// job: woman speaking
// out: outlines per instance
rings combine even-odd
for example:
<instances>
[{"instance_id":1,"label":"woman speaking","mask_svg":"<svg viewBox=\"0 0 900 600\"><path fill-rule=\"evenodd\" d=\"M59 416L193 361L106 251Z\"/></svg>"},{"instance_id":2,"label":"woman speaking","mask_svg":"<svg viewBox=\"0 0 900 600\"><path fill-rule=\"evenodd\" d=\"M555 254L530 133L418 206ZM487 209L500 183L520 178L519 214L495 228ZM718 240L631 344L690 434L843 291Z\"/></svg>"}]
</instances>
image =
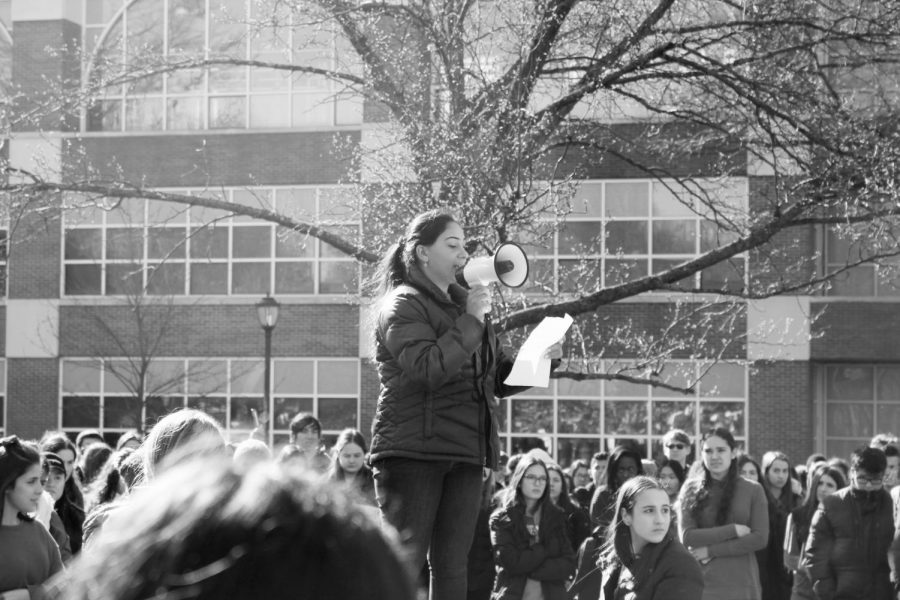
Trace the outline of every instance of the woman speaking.
<instances>
[{"instance_id":1,"label":"woman speaking","mask_svg":"<svg viewBox=\"0 0 900 600\"><path fill-rule=\"evenodd\" d=\"M431 210L414 217L401 241L389 248L376 274L377 294L375 333L375 356L380 380L380 393L374 421L370 459L375 477L376 494L383 518L398 530L411 549L414 568L422 568L427 553L430 570L431 598L438 600L466 598L467 554L472 541L480 503L483 469L496 469L500 450L496 396L508 396L525 388L510 388L502 384L513 366L498 345L493 329L485 326L485 316L491 309L490 289L479 285L468 291L456 283L456 273L468 260L463 229L450 214Z\"/></svg>"}]
</instances>

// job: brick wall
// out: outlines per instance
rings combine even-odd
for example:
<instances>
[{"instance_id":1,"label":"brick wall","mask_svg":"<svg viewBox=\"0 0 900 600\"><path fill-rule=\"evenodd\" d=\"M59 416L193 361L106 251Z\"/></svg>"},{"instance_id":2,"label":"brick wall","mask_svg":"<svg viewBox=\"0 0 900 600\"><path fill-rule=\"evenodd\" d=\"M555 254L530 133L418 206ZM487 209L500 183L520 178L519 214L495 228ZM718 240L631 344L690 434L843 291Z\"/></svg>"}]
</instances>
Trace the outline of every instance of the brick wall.
<instances>
[{"instance_id":1,"label":"brick wall","mask_svg":"<svg viewBox=\"0 0 900 600\"><path fill-rule=\"evenodd\" d=\"M41 206L41 211L25 209L15 226L11 240L8 267L9 278L8 295L11 299L46 298L58 298L60 294L60 280L61 232L57 197L54 193L42 201L34 203Z\"/></svg>"},{"instance_id":2,"label":"brick wall","mask_svg":"<svg viewBox=\"0 0 900 600\"><path fill-rule=\"evenodd\" d=\"M804 361L777 361L757 364L751 371L749 382L749 445L751 452L758 459L767 450L782 450L795 464L804 463L807 457L814 449L814 432L813 421L814 411L811 364Z\"/></svg>"},{"instance_id":3,"label":"brick wall","mask_svg":"<svg viewBox=\"0 0 900 600\"><path fill-rule=\"evenodd\" d=\"M75 131L80 126L76 109L48 111L40 105L52 101L55 106L61 98L74 97L68 91L77 90L80 85L80 69L79 54L81 26L66 20L54 21L16 22L14 26L15 42L12 49L12 79L22 92L16 98L17 115L23 115L34 110L37 117L33 119L15 119L12 126L14 131Z\"/></svg>"},{"instance_id":4,"label":"brick wall","mask_svg":"<svg viewBox=\"0 0 900 600\"><path fill-rule=\"evenodd\" d=\"M7 359L7 419L6 430L8 434L15 434L27 439L32 438L39 438L46 429L55 428L58 424L59 369L57 359Z\"/></svg>"},{"instance_id":5,"label":"brick wall","mask_svg":"<svg viewBox=\"0 0 900 600\"><path fill-rule=\"evenodd\" d=\"M258 322L255 305L185 305L141 306L146 340L162 336L162 342L154 355L183 357L198 356L246 356L261 357L264 353L264 336ZM283 305L272 340L272 356L358 357L358 308L349 304L313 305ZM98 356L123 356L116 340L137 340L135 314L129 306L62 306L60 317L60 354L65 357ZM132 355L141 355L135 349Z\"/></svg>"},{"instance_id":6,"label":"brick wall","mask_svg":"<svg viewBox=\"0 0 900 600\"><path fill-rule=\"evenodd\" d=\"M325 184L347 179L353 163L336 149L335 138L342 138L341 145L358 143L360 132L280 132L225 134L208 133L191 135L155 136L130 135L126 137L91 137L69 141L64 153L65 169L76 178L96 168L96 176L147 186L232 186ZM87 163L83 156L91 157Z\"/></svg>"},{"instance_id":7,"label":"brick wall","mask_svg":"<svg viewBox=\"0 0 900 600\"><path fill-rule=\"evenodd\" d=\"M874 361L878 362L900 361L900 311L895 303L869 302L824 302L814 304L811 309L814 316L811 331L813 338L811 342L811 359L818 360Z\"/></svg>"}]
</instances>

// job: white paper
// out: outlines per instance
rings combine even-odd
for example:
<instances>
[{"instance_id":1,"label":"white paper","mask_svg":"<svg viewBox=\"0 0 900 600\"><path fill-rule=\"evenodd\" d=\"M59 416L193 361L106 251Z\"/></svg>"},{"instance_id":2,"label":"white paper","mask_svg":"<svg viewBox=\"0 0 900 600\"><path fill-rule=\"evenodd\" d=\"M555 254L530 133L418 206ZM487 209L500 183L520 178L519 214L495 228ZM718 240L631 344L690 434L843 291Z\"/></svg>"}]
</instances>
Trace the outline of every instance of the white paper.
<instances>
[{"instance_id":1,"label":"white paper","mask_svg":"<svg viewBox=\"0 0 900 600\"><path fill-rule=\"evenodd\" d=\"M574 318L567 314L563 317L546 317L535 327L521 347L516 358L512 369L504 383L508 385L540 387L549 387L551 360L543 356L551 346L562 340L572 323Z\"/></svg>"}]
</instances>

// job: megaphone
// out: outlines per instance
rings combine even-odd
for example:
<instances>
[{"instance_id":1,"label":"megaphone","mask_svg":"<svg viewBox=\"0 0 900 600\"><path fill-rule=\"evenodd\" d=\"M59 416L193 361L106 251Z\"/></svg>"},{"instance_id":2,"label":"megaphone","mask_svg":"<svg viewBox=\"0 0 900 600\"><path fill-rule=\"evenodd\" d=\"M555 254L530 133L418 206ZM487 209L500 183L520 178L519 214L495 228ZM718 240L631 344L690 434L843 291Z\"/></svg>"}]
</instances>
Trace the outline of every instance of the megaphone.
<instances>
[{"instance_id":1,"label":"megaphone","mask_svg":"<svg viewBox=\"0 0 900 600\"><path fill-rule=\"evenodd\" d=\"M457 274L457 282L464 287L468 288L474 285L487 285L491 283L498 282L508 287L516 288L522 286L526 281L529 271L529 262L523 249L518 244L507 242L500 245L492 256L474 258L469 260L466 264Z\"/></svg>"}]
</instances>

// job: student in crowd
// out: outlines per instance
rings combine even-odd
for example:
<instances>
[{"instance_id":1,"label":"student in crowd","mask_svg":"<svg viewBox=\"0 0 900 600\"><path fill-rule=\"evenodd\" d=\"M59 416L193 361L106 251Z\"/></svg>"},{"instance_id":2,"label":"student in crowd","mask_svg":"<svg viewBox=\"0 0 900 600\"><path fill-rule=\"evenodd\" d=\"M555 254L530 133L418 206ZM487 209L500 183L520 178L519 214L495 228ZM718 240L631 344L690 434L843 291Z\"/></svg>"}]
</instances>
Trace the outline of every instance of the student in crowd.
<instances>
[{"instance_id":1,"label":"student in crowd","mask_svg":"<svg viewBox=\"0 0 900 600\"><path fill-rule=\"evenodd\" d=\"M847 485L841 471L822 462L814 466L807 489L807 494L803 503L792 511L788 518L784 546L784 566L794 573L791 600L818 600L805 568L800 568L800 560L804 554L813 516L826 498Z\"/></svg>"},{"instance_id":2,"label":"student in crowd","mask_svg":"<svg viewBox=\"0 0 900 600\"><path fill-rule=\"evenodd\" d=\"M15 435L0 439L0 529L0 595L6 600L37 600L43 598L43 584L63 568L58 546L45 527L27 515L37 510L39 499L44 492L41 481L42 471L40 453L36 445L22 442Z\"/></svg>"},{"instance_id":3,"label":"student in crowd","mask_svg":"<svg viewBox=\"0 0 900 600\"><path fill-rule=\"evenodd\" d=\"M525 455L519 463L507 489L502 491L499 506L490 519L491 537L496 568L496 580L492 600L512 600L538 598L545 600L562 600L566 598L565 582L574 572L575 556L568 536L564 513L552 503L548 484L549 472L543 461L532 455Z\"/></svg>"},{"instance_id":4,"label":"student in crowd","mask_svg":"<svg viewBox=\"0 0 900 600\"><path fill-rule=\"evenodd\" d=\"M845 480L850 481L850 472L851 470L850 463L846 460L840 457L832 457L828 459L827 464L836 468L840 469L844 474Z\"/></svg>"},{"instance_id":5,"label":"student in crowd","mask_svg":"<svg viewBox=\"0 0 900 600\"><path fill-rule=\"evenodd\" d=\"M549 475L549 496L552 503L563 511L565 515L568 535L572 544L573 552L577 552L581 544L591 533L591 522L587 511L573 503L568 493L567 482L561 467L555 463L547 463L547 467Z\"/></svg>"},{"instance_id":6,"label":"student in crowd","mask_svg":"<svg viewBox=\"0 0 900 600\"><path fill-rule=\"evenodd\" d=\"M349 428L343 430L338 436L333 449L332 465L328 473L328 480L338 484L351 491L355 498L361 503L373 507L377 506L375 495L373 474L370 468L365 464L368 451L366 441L361 432L355 429Z\"/></svg>"},{"instance_id":7,"label":"student in crowd","mask_svg":"<svg viewBox=\"0 0 900 600\"><path fill-rule=\"evenodd\" d=\"M105 439L99 431L94 429L87 429L77 433L75 444L78 450L79 455L82 455L89 446L93 444L99 444L97 443L105 444Z\"/></svg>"},{"instance_id":8,"label":"student in crowd","mask_svg":"<svg viewBox=\"0 0 900 600\"><path fill-rule=\"evenodd\" d=\"M900 483L900 450L897 445L889 444L883 448L885 453L887 464L884 480L884 488L890 492Z\"/></svg>"},{"instance_id":9,"label":"student in crowd","mask_svg":"<svg viewBox=\"0 0 900 600\"><path fill-rule=\"evenodd\" d=\"M89 490L100 473L114 452L111 447L102 442L96 442L88 445L81 454L77 467L81 475L81 487L83 492ZM86 510L90 509L86 505Z\"/></svg>"},{"instance_id":10,"label":"student in crowd","mask_svg":"<svg viewBox=\"0 0 900 600\"><path fill-rule=\"evenodd\" d=\"M884 432L882 433L877 433L870 442L870 447L877 448L884 450L885 446L892 445L896 446L900 445L900 438L889 432Z\"/></svg>"},{"instance_id":11,"label":"student in crowd","mask_svg":"<svg viewBox=\"0 0 900 600\"><path fill-rule=\"evenodd\" d=\"M756 482L765 488L765 485L761 467L753 457L747 454L740 454L737 459L737 466L739 475L750 481Z\"/></svg>"},{"instance_id":12,"label":"student in crowd","mask_svg":"<svg viewBox=\"0 0 900 600\"><path fill-rule=\"evenodd\" d=\"M593 526L597 529L594 534L601 538L605 538L605 532L615 515L615 507L616 495L620 486L632 477L643 474L641 456L634 450L625 446L618 446L613 451L608 460L605 485L598 487L594 493L590 506L590 514Z\"/></svg>"},{"instance_id":13,"label":"student in crowd","mask_svg":"<svg viewBox=\"0 0 900 600\"><path fill-rule=\"evenodd\" d=\"M186 459L193 459L197 454L216 457L224 453L225 442L221 428L217 421L204 412L194 409L184 409L166 415L153 426L143 445L143 476L145 481L150 481L168 467Z\"/></svg>"},{"instance_id":14,"label":"student in crowd","mask_svg":"<svg viewBox=\"0 0 900 600\"><path fill-rule=\"evenodd\" d=\"M660 464L658 468L657 477L662 487L670 497L670 504L674 506L686 478L685 470L681 463L677 461L668 459L664 459Z\"/></svg>"},{"instance_id":15,"label":"student in crowd","mask_svg":"<svg viewBox=\"0 0 900 600\"><path fill-rule=\"evenodd\" d=\"M236 467L240 471L245 471L261 464L265 464L272 460L272 453L267 444L260 440L251 437L240 442L236 445L232 458Z\"/></svg>"},{"instance_id":16,"label":"student in crowd","mask_svg":"<svg viewBox=\"0 0 900 600\"><path fill-rule=\"evenodd\" d=\"M618 490L614 517L600 561L603 569L603 600L701 600L704 587L703 573L698 563L673 532L671 526L672 508L668 492L654 478L639 476L626 481Z\"/></svg>"},{"instance_id":17,"label":"student in crowd","mask_svg":"<svg viewBox=\"0 0 900 600\"><path fill-rule=\"evenodd\" d=\"M671 461L679 462L686 473L692 462L691 457L693 449L691 440L687 433L680 429L675 428L668 431L662 439L663 451L665 458Z\"/></svg>"},{"instance_id":18,"label":"student in crowd","mask_svg":"<svg viewBox=\"0 0 900 600\"><path fill-rule=\"evenodd\" d=\"M891 569L888 557L894 536L893 510L890 497L883 487L886 460L883 449L868 447L855 450L851 456L850 485L823 499L813 518L802 565L807 569L814 591L820 600L887 600L895 597L891 579Z\"/></svg>"},{"instance_id":19,"label":"student in crowd","mask_svg":"<svg viewBox=\"0 0 900 600\"><path fill-rule=\"evenodd\" d=\"M790 461L784 453L779 451L768 451L763 455L761 464L764 486L768 493L769 509L769 540L767 546L767 562L765 566L765 573L761 573L761 581L764 598L774 600L789 600L793 583L792 572L785 568L783 552L787 520L789 515L800 503L802 499L793 487L794 483Z\"/></svg>"},{"instance_id":20,"label":"student in crowd","mask_svg":"<svg viewBox=\"0 0 900 600\"><path fill-rule=\"evenodd\" d=\"M373 279L376 297L374 316L374 358L380 378L380 392L374 420L370 459L375 476L376 491L385 522L408 534L415 565L424 564L427 554L431 575L431 591L438 598L460 598L466 594L466 558L474 533L481 494L483 469L497 469L500 450L495 395L506 397L524 390L503 384L514 362L503 352L495 332L485 319L491 308L491 290L483 285L467 290L456 282L457 272L468 259L464 230L453 216L435 209L413 217L400 241L388 248ZM552 348L553 358L561 357L561 347Z\"/></svg>"},{"instance_id":21,"label":"student in crowd","mask_svg":"<svg viewBox=\"0 0 900 600\"><path fill-rule=\"evenodd\" d=\"M703 600L761 600L761 591L758 566L755 552L765 547L768 540L768 505L763 487L739 475L736 457L736 443L729 429L718 427L709 431L703 439L701 455L702 477L688 480L682 488L679 500L679 531L683 542L703 567L705 586Z\"/></svg>"},{"instance_id":22,"label":"student in crowd","mask_svg":"<svg viewBox=\"0 0 900 600\"><path fill-rule=\"evenodd\" d=\"M117 508L116 502L128 494L130 488L123 473L124 465L136 451L126 446L124 449L116 451L110 458L91 486L86 491L85 497L86 505L86 517L83 529L84 546L89 548L92 536L108 517L109 512Z\"/></svg>"},{"instance_id":23,"label":"student in crowd","mask_svg":"<svg viewBox=\"0 0 900 600\"><path fill-rule=\"evenodd\" d=\"M156 473L148 486L135 494L99 535L93 546L54 587L63 600L141 600L149 598L191 598L195 600L257 600L289 600L299 596L324 600L363 598L375 600L414 600L414 590L396 544L340 493L312 479L311 475L272 465L242 475L222 452L205 455L205 460L188 460Z\"/></svg>"},{"instance_id":24,"label":"student in crowd","mask_svg":"<svg viewBox=\"0 0 900 600\"><path fill-rule=\"evenodd\" d=\"M116 443L116 451L126 448L137 449L141 444L143 440L143 435L135 429L131 429L121 434Z\"/></svg>"},{"instance_id":25,"label":"student in crowd","mask_svg":"<svg viewBox=\"0 0 900 600\"><path fill-rule=\"evenodd\" d=\"M47 518L45 524L51 536L57 544L63 563L68 563L72 556L71 546L62 520L53 508L57 500L62 496L65 484L65 464L60 457L52 453L42 453L41 458L41 481L44 491L44 497L50 499L45 502L49 503Z\"/></svg>"},{"instance_id":26,"label":"student in crowd","mask_svg":"<svg viewBox=\"0 0 900 600\"><path fill-rule=\"evenodd\" d=\"M571 492L573 492L579 488L585 488L591 485L591 476L589 463L582 459L575 459L566 470L572 482Z\"/></svg>"},{"instance_id":27,"label":"student in crowd","mask_svg":"<svg viewBox=\"0 0 900 600\"><path fill-rule=\"evenodd\" d=\"M75 477L75 465L77 458L77 452L75 446L63 432L46 432L40 442L40 451L54 453L62 459L66 469L66 480L62 494L56 501L54 508L64 525L73 555L77 555L81 550L83 534L83 526L85 518L83 493Z\"/></svg>"},{"instance_id":28,"label":"student in crowd","mask_svg":"<svg viewBox=\"0 0 900 600\"><path fill-rule=\"evenodd\" d=\"M590 510L590 504L596 489L604 484L606 477L606 469L609 457L609 454L605 452L598 452L593 455L589 464L590 483L585 487L576 487L572 494L575 502L585 510Z\"/></svg>"},{"instance_id":29,"label":"student in crowd","mask_svg":"<svg viewBox=\"0 0 900 600\"><path fill-rule=\"evenodd\" d=\"M313 415L309 413L299 413L290 421L290 444L282 449L279 460L283 462L288 459L293 464L302 466L320 474L324 474L331 468L331 460L324 448L322 437L322 426L319 420Z\"/></svg>"}]
</instances>

